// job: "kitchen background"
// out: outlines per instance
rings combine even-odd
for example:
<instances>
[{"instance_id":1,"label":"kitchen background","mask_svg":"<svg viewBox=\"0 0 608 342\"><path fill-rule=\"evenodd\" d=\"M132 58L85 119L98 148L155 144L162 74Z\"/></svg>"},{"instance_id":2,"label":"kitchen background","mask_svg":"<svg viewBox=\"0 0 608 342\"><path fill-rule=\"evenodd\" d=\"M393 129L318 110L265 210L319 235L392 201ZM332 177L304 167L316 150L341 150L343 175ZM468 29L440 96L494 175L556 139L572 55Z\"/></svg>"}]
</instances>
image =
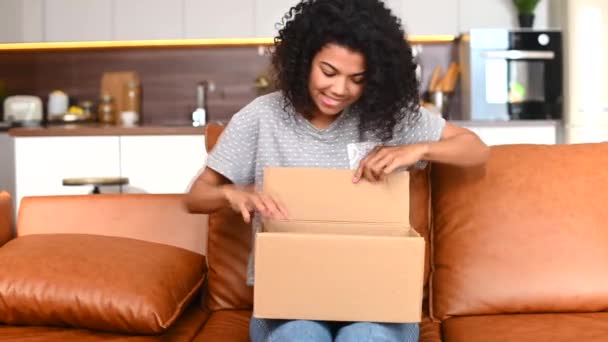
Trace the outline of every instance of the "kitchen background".
<instances>
[{"instance_id":1,"label":"kitchen background","mask_svg":"<svg viewBox=\"0 0 608 342\"><path fill-rule=\"evenodd\" d=\"M296 0L225 0L220 3L202 0L0 0L0 98L14 98L17 95L38 96L40 104L30 98L19 98L0 108L4 122L0 127L0 188L10 190L18 203L23 196L88 193L94 188L95 182L82 182L80 187L64 185L71 177L125 178L129 184L123 186L100 186L102 192L183 192L205 159L203 128L194 109L200 106L206 110L205 122L226 122L240 108L258 95L273 90L268 66L268 49L276 32L275 24ZM420 66L421 93L437 88L437 81L451 74L452 82L445 82L443 89L450 97L427 97L429 109L441 111L439 99L447 102L442 115L477 132L488 145L505 143L575 143L584 141L602 141L608 136L606 112L608 113L605 56L608 51L608 3L605 0L540 0L534 11L534 31L561 32L563 41L563 96L558 97L564 108L557 113L520 121L508 116L502 119L481 119L462 109L467 98L483 97L485 90L466 83L472 65L462 57L463 47L477 29L499 29L497 33L519 32L518 12L512 0L385 0L386 3L403 20ZM105 123L98 122L102 92L112 93L115 98L113 118ZM126 80L132 80L135 102L128 108ZM50 115L58 107L61 115ZM445 88L445 84L452 83L454 89ZM125 110L136 117L121 114Z\"/></svg>"}]
</instances>

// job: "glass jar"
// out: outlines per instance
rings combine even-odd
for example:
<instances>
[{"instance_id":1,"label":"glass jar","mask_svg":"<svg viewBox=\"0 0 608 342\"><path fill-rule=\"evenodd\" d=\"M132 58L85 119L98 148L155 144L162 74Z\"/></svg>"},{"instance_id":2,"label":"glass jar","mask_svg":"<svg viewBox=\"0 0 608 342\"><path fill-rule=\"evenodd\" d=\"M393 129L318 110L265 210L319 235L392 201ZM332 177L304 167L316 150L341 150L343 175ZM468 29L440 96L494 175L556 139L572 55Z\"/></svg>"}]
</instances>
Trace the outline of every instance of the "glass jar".
<instances>
[{"instance_id":1,"label":"glass jar","mask_svg":"<svg viewBox=\"0 0 608 342\"><path fill-rule=\"evenodd\" d=\"M80 103L80 107L81 107L83 111L82 115L84 120L89 120L93 119L94 115L93 114L93 104L92 102L87 100L88 101L83 101Z\"/></svg>"},{"instance_id":2,"label":"glass jar","mask_svg":"<svg viewBox=\"0 0 608 342\"><path fill-rule=\"evenodd\" d=\"M140 115L140 91L138 83L134 81L129 81L125 83L123 96L124 102L124 106L123 111L135 112L138 115Z\"/></svg>"},{"instance_id":3,"label":"glass jar","mask_svg":"<svg viewBox=\"0 0 608 342\"><path fill-rule=\"evenodd\" d=\"M101 123L110 124L114 124L116 119L116 110L113 97L109 94L105 93L101 97L101 101L98 108L98 119Z\"/></svg>"}]
</instances>

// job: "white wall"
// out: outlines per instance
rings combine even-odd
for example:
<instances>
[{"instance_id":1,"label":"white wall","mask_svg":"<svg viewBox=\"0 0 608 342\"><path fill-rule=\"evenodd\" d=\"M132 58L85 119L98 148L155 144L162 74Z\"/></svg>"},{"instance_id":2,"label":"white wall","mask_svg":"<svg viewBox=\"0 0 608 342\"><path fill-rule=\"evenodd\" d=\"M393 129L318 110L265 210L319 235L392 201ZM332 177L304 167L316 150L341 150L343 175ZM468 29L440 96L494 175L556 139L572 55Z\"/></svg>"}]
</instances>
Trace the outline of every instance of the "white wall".
<instances>
[{"instance_id":1,"label":"white wall","mask_svg":"<svg viewBox=\"0 0 608 342\"><path fill-rule=\"evenodd\" d=\"M566 132L565 137L567 143L598 142L608 141L608 0L565 0L567 7L563 8L564 24L565 77L564 90L564 117Z\"/></svg>"}]
</instances>

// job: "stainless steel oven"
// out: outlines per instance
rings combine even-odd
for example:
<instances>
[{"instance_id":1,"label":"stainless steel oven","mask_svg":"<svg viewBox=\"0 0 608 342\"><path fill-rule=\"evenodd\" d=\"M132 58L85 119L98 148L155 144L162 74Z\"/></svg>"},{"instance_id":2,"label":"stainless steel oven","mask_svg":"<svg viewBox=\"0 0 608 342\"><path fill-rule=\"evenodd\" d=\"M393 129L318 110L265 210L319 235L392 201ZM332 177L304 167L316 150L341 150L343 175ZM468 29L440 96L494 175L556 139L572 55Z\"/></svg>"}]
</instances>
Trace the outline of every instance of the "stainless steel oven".
<instances>
[{"instance_id":1,"label":"stainless steel oven","mask_svg":"<svg viewBox=\"0 0 608 342\"><path fill-rule=\"evenodd\" d=\"M560 119L562 115L563 98L562 55L562 45L561 32L554 30L533 30L475 29L462 36L459 45L459 55L462 67L462 102L461 119L472 120L513 120Z\"/></svg>"}]
</instances>

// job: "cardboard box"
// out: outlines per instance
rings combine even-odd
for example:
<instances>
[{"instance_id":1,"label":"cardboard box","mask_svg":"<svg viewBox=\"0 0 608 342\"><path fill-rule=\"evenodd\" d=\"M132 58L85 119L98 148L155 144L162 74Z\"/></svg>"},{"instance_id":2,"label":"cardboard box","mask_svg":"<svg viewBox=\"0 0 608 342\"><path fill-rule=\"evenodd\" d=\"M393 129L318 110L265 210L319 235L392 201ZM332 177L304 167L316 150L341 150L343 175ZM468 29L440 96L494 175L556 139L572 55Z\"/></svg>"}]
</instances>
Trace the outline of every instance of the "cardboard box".
<instances>
[{"instance_id":1,"label":"cardboard box","mask_svg":"<svg viewBox=\"0 0 608 342\"><path fill-rule=\"evenodd\" d=\"M271 220L264 222L263 231L256 234L255 253L254 316L260 318L298 319L337 321L419 322L421 317L424 263L424 239L409 225L409 176L407 172L392 174L383 182L374 184L363 181L358 184L352 184L353 171L303 168L267 168L264 174L264 191L277 197L290 213L290 221Z\"/></svg>"}]
</instances>

